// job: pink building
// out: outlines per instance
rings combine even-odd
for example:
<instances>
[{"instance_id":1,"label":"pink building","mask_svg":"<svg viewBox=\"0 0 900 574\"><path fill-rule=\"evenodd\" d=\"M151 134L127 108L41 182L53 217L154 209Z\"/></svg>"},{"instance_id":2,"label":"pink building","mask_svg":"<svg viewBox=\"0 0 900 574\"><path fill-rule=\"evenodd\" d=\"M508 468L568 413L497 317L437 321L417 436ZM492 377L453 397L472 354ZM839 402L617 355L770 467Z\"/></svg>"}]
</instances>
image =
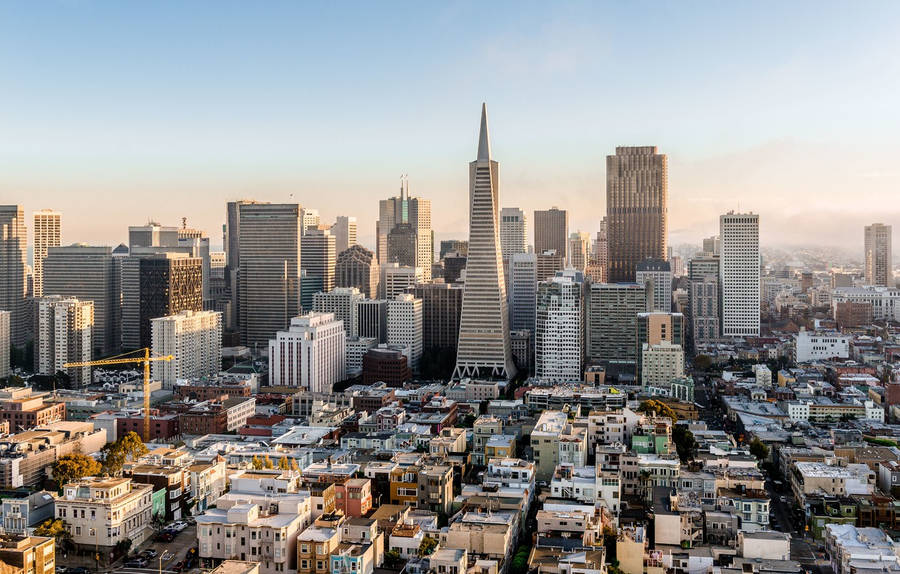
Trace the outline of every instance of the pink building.
<instances>
[{"instance_id":1,"label":"pink building","mask_svg":"<svg viewBox=\"0 0 900 574\"><path fill-rule=\"evenodd\" d=\"M372 509L372 501L371 480L367 478L351 478L342 483L334 483L335 491L336 507L342 511L345 516L359 518L364 516Z\"/></svg>"}]
</instances>

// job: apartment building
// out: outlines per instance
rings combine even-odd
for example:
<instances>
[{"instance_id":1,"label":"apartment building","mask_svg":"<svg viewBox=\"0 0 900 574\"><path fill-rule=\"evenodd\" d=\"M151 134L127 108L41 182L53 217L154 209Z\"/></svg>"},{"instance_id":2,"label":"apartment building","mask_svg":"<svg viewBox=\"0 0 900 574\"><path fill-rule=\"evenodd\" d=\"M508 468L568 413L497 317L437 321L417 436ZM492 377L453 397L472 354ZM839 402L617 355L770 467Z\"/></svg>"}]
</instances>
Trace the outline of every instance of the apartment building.
<instances>
[{"instance_id":1,"label":"apartment building","mask_svg":"<svg viewBox=\"0 0 900 574\"><path fill-rule=\"evenodd\" d=\"M66 522L68 533L76 547L92 551L99 550L102 556L109 556L114 546L123 540L130 540L136 548L153 534L152 519L152 485L135 483L131 478L108 478L90 477L63 486L63 495L56 500L55 517Z\"/></svg>"}]
</instances>

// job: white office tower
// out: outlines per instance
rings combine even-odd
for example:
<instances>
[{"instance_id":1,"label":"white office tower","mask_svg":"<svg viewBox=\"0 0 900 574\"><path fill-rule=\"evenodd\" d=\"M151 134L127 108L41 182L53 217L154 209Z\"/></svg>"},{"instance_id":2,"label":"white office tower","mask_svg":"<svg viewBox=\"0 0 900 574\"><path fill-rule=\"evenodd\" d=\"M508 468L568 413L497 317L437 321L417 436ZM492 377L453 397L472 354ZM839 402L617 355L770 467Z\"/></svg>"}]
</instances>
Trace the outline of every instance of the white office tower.
<instances>
[{"instance_id":1,"label":"white office tower","mask_svg":"<svg viewBox=\"0 0 900 574\"><path fill-rule=\"evenodd\" d=\"M867 285L883 286L893 288L895 284L893 273L892 250L892 226L876 223L865 227L865 254L865 280Z\"/></svg>"},{"instance_id":2,"label":"white office tower","mask_svg":"<svg viewBox=\"0 0 900 574\"><path fill-rule=\"evenodd\" d=\"M722 297L722 337L758 336L760 332L760 262L759 239L759 214L730 212L720 216L720 282Z\"/></svg>"},{"instance_id":3,"label":"white office tower","mask_svg":"<svg viewBox=\"0 0 900 574\"><path fill-rule=\"evenodd\" d=\"M509 263L509 281L510 285L509 300L510 328L513 331L527 330L533 333L535 326L535 313L537 282L537 255L533 253L517 253L512 256Z\"/></svg>"},{"instance_id":4,"label":"white office tower","mask_svg":"<svg viewBox=\"0 0 900 574\"><path fill-rule=\"evenodd\" d=\"M205 377L212 377L221 371L222 343L222 326L221 313L210 311L195 311L185 310L173 315L151 319L151 328L152 351L154 356L174 356L174 361L157 361L152 363L152 378L163 383L164 389L171 389L178 379Z\"/></svg>"},{"instance_id":5,"label":"white office tower","mask_svg":"<svg viewBox=\"0 0 900 574\"><path fill-rule=\"evenodd\" d=\"M527 217L524 211L517 207L501 208L500 221L500 228L501 250L504 261L509 261L514 254L526 253L528 249L528 242Z\"/></svg>"},{"instance_id":6,"label":"white office tower","mask_svg":"<svg viewBox=\"0 0 900 574\"><path fill-rule=\"evenodd\" d=\"M408 181L404 179L401 183L400 196L379 201L379 218L376 224L377 245L376 250L379 265L385 265L390 261L388 243L388 237L397 226L408 224L415 240L415 267L422 267L426 281L431 281L431 266L433 262L433 234L431 224L431 205L429 200L410 196Z\"/></svg>"},{"instance_id":7,"label":"white office tower","mask_svg":"<svg viewBox=\"0 0 900 574\"><path fill-rule=\"evenodd\" d=\"M345 380L346 368L346 337L342 321L336 319L333 313L319 313L313 312L292 319L288 330L277 332L275 338L269 341L270 386L300 387L313 392L331 392L333 384Z\"/></svg>"},{"instance_id":8,"label":"white office tower","mask_svg":"<svg viewBox=\"0 0 900 574\"><path fill-rule=\"evenodd\" d=\"M567 270L548 281L540 283L538 287L535 329L535 346L536 376L543 381L556 383L578 381L582 379L582 367L584 352L584 320L583 273Z\"/></svg>"},{"instance_id":9,"label":"white office tower","mask_svg":"<svg viewBox=\"0 0 900 574\"><path fill-rule=\"evenodd\" d=\"M672 273L670 263L664 260L648 259L636 264L636 283L643 285L649 282L652 295L652 301L653 311L659 311L669 313L672 309Z\"/></svg>"},{"instance_id":10,"label":"white office tower","mask_svg":"<svg viewBox=\"0 0 900 574\"><path fill-rule=\"evenodd\" d=\"M667 394L673 380L684 377L684 353L681 345L672 343L668 341L662 341L656 344L642 343L641 381L645 389L652 394Z\"/></svg>"},{"instance_id":11,"label":"white office tower","mask_svg":"<svg viewBox=\"0 0 900 574\"><path fill-rule=\"evenodd\" d=\"M302 235L306 235L311 230L319 228L321 222L318 210L307 208L301 208L301 231Z\"/></svg>"},{"instance_id":12,"label":"white office tower","mask_svg":"<svg viewBox=\"0 0 900 574\"><path fill-rule=\"evenodd\" d=\"M423 349L423 301L410 294L401 294L388 301L387 308L387 344L407 345L410 349L410 367L413 372L418 372Z\"/></svg>"},{"instance_id":13,"label":"white office tower","mask_svg":"<svg viewBox=\"0 0 900 574\"><path fill-rule=\"evenodd\" d=\"M64 369L64 363L91 361L92 336L94 321L94 303L55 295L41 298L36 301L35 350L34 348L35 373L43 375L53 375L60 371L66 372L77 385L88 385L91 381L91 370L89 366Z\"/></svg>"},{"instance_id":14,"label":"white office tower","mask_svg":"<svg viewBox=\"0 0 900 574\"><path fill-rule=\"evenodd\" d=\"M10 373L10 312L0 310L0 379L8 377Z\"/></svg>"},{"instance_id":15,"label":"white office tower","mask_svg":"<svg viewBox=\"0 0 900 574\"><path fill-rule=\"evenodd\" d=\"M348 216L338 216L331 228L332 235L334 235L336 243L336 254L338 255L349 248L357 244L357 218Z\"/></svg>"},{"instance_id":16,"label":"white office tower","mask_svg":"<svg viewBox=\"0 0 900 574\"><path fill-rule=\"evenodd\" d=\"M43 293L43 262L47 255L48 248L60 246L61 242L61 213L51 210L42 210L33 213L34 233L33 264L33 288L32 292L34 297L40 297Z\"/></svg>"},{"instance_id":17,"label":"white office tower","mask_svg":"<svg viewBox=\"0 0 900 574\"><path fill-rule=\"evenodd\" d=\"M27 286L26 259L27 235L23 208L19 205L0 205L0 310L10 311L10 344L18 346L24 345L28 337L31 322L26 307L26 290Z\"/></svg>"},{"instance_id":18,"label":"white office tower","mask_svg":"<svg viewBox=\"0 0 900 574\"><path fill-rule=\"evenodd\" d=\"M252 347L266 344L280 330L285 328L300 309L301 217L299 204L287 204L247 203L238 205L240 262L239 273L239 320L242 344Z\"/></svg>"},{"instance_id":19,"label":"white office tower","mask_svg":"<svg viewBox=\"0 0 900 574\"><path fill-rule=\"evenodd\" d=\"M357 288L345 288L337 287L328 292L316 293L313 297L313 311L323 313L333 313L337 319L343 321L345 331L348 337L353 335L357 330L357 302L366 298Z\"/></svg>"},{"instance_id":20,"label":"white office tower","mask_svg":"<svg viewBox=\"0 0 900 574\"><path fill-rule=\"evenodd\" d=\"M456 366L452 378L477 377L493 377L511 379L516 373L511 353L506 290L499 233L499 164L491 159L486 106L483 104L477 159L469 164L470 196L470 215L469 245Z\"/></svg>"},{"instance_id":21,"label":"white office tower","mask_svg":"<svg viewBox=\"0 0 900 574\"><path fill-rule=\"evenodd\" d=\"M576 270L583 271L586 267L589 261L591 249L591 241L590 234L585 232L577 231L570 234L569 238L568 253L569 261L568 265Z\"/></svg>"},{"instance_id":22,"label":"white office tower","mask_svg":"<svg viewBox=\"0 0 900 574\"><path fill-rule=\"evenodd\" d=\"M380 268L381 275L378 287L379 293L379 297L385 299L394 299L398 294L406 293L409 288L414 287L416 283L426 282L424 270L420 267L414 267L404 266L397 263L387 263Z\"/></svg>"},{"instance_id":23,"label":"white office tower","mask_svg":"<svg viewBox=\"0 0 900 574\"><path fill-rule=\"evenodd\" d=\"M329 230L314 228L306 231L301 240L301 269L306 270L308 275L322 279L322 291L327 292L334 288L336 259L336 240Z\"/></svg>"}]
</instances>

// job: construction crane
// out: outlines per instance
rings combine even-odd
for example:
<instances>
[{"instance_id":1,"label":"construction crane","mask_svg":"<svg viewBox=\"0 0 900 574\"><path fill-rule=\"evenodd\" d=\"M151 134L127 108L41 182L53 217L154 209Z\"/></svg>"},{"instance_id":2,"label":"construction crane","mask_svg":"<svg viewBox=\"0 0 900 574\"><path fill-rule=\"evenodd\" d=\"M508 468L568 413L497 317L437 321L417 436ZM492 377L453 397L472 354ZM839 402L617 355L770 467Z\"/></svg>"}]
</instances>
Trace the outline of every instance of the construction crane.
<instances>
[{"instance_id":1,"label":"construction crane","mask_svg":"<svg viewBox=\"0 0 900 574\"><path fill-rule=\"evenodd\" d=\"M169 362L175 359L173 355L151 357L151 348L143 348L131 352L105 359L90 361L65 363L62 367L67 368L90 366L96 366L143 363L143 412L144 418L143 439L145 443L151 441L150 427L150 393L149 389L150 379L150 362L161 361ZM143 353L143 356L131 357L123 357L126 355L139 352Z\"/></svg>"}]
</instances>

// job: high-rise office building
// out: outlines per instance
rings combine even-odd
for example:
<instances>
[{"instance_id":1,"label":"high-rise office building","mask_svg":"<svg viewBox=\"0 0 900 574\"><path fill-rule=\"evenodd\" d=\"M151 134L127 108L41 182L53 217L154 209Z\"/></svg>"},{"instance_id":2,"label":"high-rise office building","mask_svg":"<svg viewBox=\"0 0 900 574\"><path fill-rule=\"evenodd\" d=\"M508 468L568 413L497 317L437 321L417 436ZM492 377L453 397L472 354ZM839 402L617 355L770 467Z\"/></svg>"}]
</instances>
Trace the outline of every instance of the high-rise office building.
<instances>
[{"instance_id":1,"label":"high-rise office building","mask_svg":"<svg viewBox=\"0 0 900 574\"><path fill-rule=\"evenodd\" d=\"M612 282L634 282L637 263L647 259L665 259L667 242L667 156L658 153L655 146L637 147L616 147L616 154L607 157L607 178L608 280Z\"/></svg>"},{"instance_id":2,"label":"high-rise office building","mask_svg":"<svg viewBox=\"0 0 900 574\"><path fill-rule=\"evenodd\" d=\"M562 257L563 261L567 261L567 253L569 232L568 227L568 214L567 210L560 210L555 206L548 210L535 210L534 215L534 251L539 254L551 250L555 250L556 254Z\"/></svg>"},{"instance_id":3,"label":"high-rise office building","mask_svg":"<svg viewBox=\"0 0 900 574\"><path fill-rule=\"evenodd\" d=\"M385 299L364 299L356 301L356 308L357 330L351 335L355 336L376 339L379 344L387 342L387 307L388 301Z\"/></svg>"},{"instance_id":4,"label":"high-rise office building","mask_svg":"<svg viewBox=\"0 0 900 574\"><path fill-rule=\"evenodd\" d=\"M584 357L584 282L582 273L570 270L561 273L548 281L543 282L538 285L534 342L535 346L535 373L538 378L547 382L564 382L581 381L583 372L582 368Z\"/></svg>"},{"instance_id":5,"label":"high-rise office building","mask_svg":"<svg viewBox=\"0 0 900 574\"><path fill-rule=\"evenodd\" d=\"M550 250L542 252L537 252L536 257L537 281L539 282L548 280L556 275L557 271L562 271L565 267L565 260L563 255L561 255L554 250Z\"/></svg>"},{"instance_id":6,"label":"high-rise office building","mask_svg":"<svg viewBox=\"0 0 900 574\"><path fill-rule=\"evenodd\" d=\"M449 284L441 282L434 283L419 283L409 291L417 299L422 300L423 332L423 350L433 350L450 349L455 351L458 340L460 316L461 316L463 287L457 284Z\"/></svg>"},{"instance_id":7,"label":"high-rise office building","mask_svg":"<svg viewBox=\"0 0 900 574\"><path fill-rule=\"evenodd\" d=\"M473 377L500 377L510 379L516 374L510 348L507 300L499 230L499 164L491 159L486 106L482 106L482 112L477 159L469 164L470 191L469 195L470 215L469 246L457 356L454 378Z\"/></svg>"},{"instance_id":8,"label":"high-rise office building","mask_svg":"<svg viewBox=\"0 0 900 574\"><path fill-rule=\"evenodd\" d=\"M590 360L600 362L618 362L632 365L628 372L633 372L633 367L636 362L637 314L647 312L652 295L646 290L646 286L633 283L602 283L590 285L590 300L588 316L588 345Z\"/></svg>"},{"instance_id":9,"label":"high-rise office building","mask_svg":"<svg viewBox=\"0 0 900 574\"><path fill-rule=\"evenodd\" d=\"M24 345L28 338L31 325L26 306L27 277L26 272L26 258L27 236L23 208L18 205L0 205L0 310L10 311L10 341L12 345L19 346Z\"/></svg>"},{"instance_id":10,"label":"high-rise office building","mask_svg":"<svg viewBox=\"0 0 900 574\"><path fill-rule=\"evenodd\" d=\"M720 338L719 293L719 257L711 255L698 255L689 260L688 278L690 282L689 301L689 306L693 341L694 345L702 345L711 343Z\"/></svg>"},{"instance_id":11,"label":"high-rise office building","mask_svg":"<svg viewBox=\"0 0 900 574\"><path fill-rule=\"evenodd\" d=\"M151 222L142 226L129 226L129 248L142 247L178 247L179 227L163 226L155 222Z\"/></svg>"},{"instance_id":12,"label":"high-rise office building","mask_svg":"<svg viewBox=\"0 0 900 574\"><path fill-rule=\"evenodd\" d=\"M380 268L373 252L359 245L354 245L338 255L335 270L335 284L339 287L355 287L368 298L376 298L380 279Z\"/></svg>"},{"instance_id":13,"label":"high-rise office building","mask_svg":"<svg viewBox=\"0 0 900 574\"><path fill-rule=\"evenodd\" d=\"M388 252L387 263L396 263L404 266L415 267L418 257L418 242L417 231L410 223L401 223L395 225L393 229L388 233Z\"/></svg>"},{"instance_id":14,"label":"high-rise office building","mask_svg":"<svg viewBox=\"0 0 900 574\"><path fill-rule=\"evenodd\" d=\"M266 345L276 332L285 329L300 310L301 228L300 206L296 204L269 204L259 203L239 205L239 243L240 247L239 288L240 292L238 305L240 316L241 343L249 346Z\"/></svg>"},{"instance_id":15,"label":"high-rise office building","mask_svg":"<svg viewBox=\"0 0 900 574\"><path fill-rule=\"evenodd\" d=\"M501 250L504 261L508 262L513 255L519 253L526 253L528 249L528 240L527 217L525 213L522 209L515 207L502 208L500 214L500 228Z\"/></svg>"},{"instance_id":16,"label":"high-rise office building","mask_svg":"<svg viewBox=\"0 0 900 574\"><path fill-rule=\"evenodd\" d=\"M88 385L91 381L91 366L65 368L63 365L70 362L83 362L91 360L92 342L92 334L94 322L93 302L58 296L47 296L36 300L34 364L36 374L53 375L60 371L65 372L77 385Z\"/></svg>"},{"instance_id":17,"label":"high-rise office building","mask_svg":"<svg viewBox=\"0 0 900 574\"><path fill-rule=\"evenodd\" d=\"M357 302L366 298L357 288L349 287L338 287L326 292L316 293L313 297L312 308L314 312L333 314L337 320L343 321L345 331L348 337L352 336L358 330L356 317L357 309Z\"/></svg>"},{"instance_id":18,"label":"high-rise office building","mask_svg":"<svg viewBox=\"0 0 900 574\"><path fill-rule=\"evenodd\" d=\"M151 319L175 314L184 310L201 311L203 306L202 291L202 260L182 253L153 253L145 255L130 255L121 262L121 343L123 348L130 350L152 346Z\"/></svg>"},{"instance_id":19,"label":"high-rise office building","mask_svg":"<svg viewBox=\"0 0 900 574\"><path fill-rule=\"evenodd\" d=\"M467 257L468 252L468 240L441 240L440 247L439 259L443 259L449 252L455 252Z\"/></svg>"},{"instance_id":20,"label":"high-rise office building","mask_svg":"<svg viewBox=\"0 0 900 574\"><path fill-rule=\"evenodd\" d=\"M760 277L759 214L730 212L720 216L721 255L719 260L721 297L722 336L727 337L756 336L760 335Z\"/></svg>"},{"instance_id":21,"label":"high-rise office building","mask_svg":"<svg viewBox=\"0 0 900 574\"><path fill-rule=\"evenodd\" d=\"M418 372L423 349L423 309L422 300L416 298L411 294L406 293L398 295L392 299L388 300L387 309L387 344L404 345L410 347L409 365L413 372Z\"/></svg>"},{"instance_id":22,"label":"high-rise office building","mask_svg":"<svg viewBox=\"0 0 900 574\"><path fill-rule=\"evenodd\" d=\"M177 380L204 377L214 377L222 369L222 327L221 314L213 311L191 311L187 310L172 315L151 319L152 349L154 356L173 356L175 360L151 362L152 378L163 383L164 388L171 389Z\"/></svg>"},{"instance_id":23,"label":"high-rise office building","mask_svg":"<svg viewBox=\"0 0 900 574\"><path fill-rule=\"evenodd\" d=\"M719 236L711 236L702 240L702 251L704 255L712 256L720 254L720 245L721 241Z\"/></svg>"},{"instance_id":24,"label":"high-rise office building","mask_svg":"<svg viewBox=\"0 0 900 574\"><path fill-rule=\"evenodd\" d=\"M10 311L0 310L0 379L4 379L9 376L10 372Z\"/></svg>"},{"instance_id":25,"label":"high-rise office building","mask_svg":"<svg viewBox=\"0 0 900 574\"><path fill-rule=\"evenodd\" d=\"M121 344L121 266L122 258L114 257L112 248L107 246L89 246L80 244L70 246L50 247L44 262L43 271L44 295L57 295L76 298L83 301L92 301L94 305L93 356L97 358L117 353Z\"/></svg>"},{"instance_id":26,"label":"high-rise office building","mask_svg":"<svg viewBox=\"0 0 900 574\"><path fill-rule=\"evenodd\" d=\"M509 301L510 327L512 331L528 330L533 333L535 326L535 316L537 281L537 255L533 253L518 253L513 255L509 263L509 282L510 286Z\"/></svg>"},{"instance_id":27,"label":"high-rise office building","mask_svg":"<svg viewBox=\"0 0 900 574\"><path fill-rule=\"evenodd\" d=\"M636 282L640 284L650 283L653 295L652 310L666 312L670 312L672 308L672 275L670 263L664 260L649 259L637 263L635 268Z\"/></svg>"},{"instance_id":28,"label":"high-rise office building","mask_svg":"<svg viewBox=\"0 0 900 574\"><path fill-rule=\"evenodd\" d=\"M569 239L568 253L569 261L568 266L580 271L584 271L589 263L591 251L591 243L590 234L585 232L577 231L570 234Z\"/></svg>"},{"instance_id":29,"label":"high-rise office building","mask_svg":"<svg viewBox=\"0 0 900 574\"><path fill-rule=\"evenodd\" d=\"M239 330L240 315L239 288L240 251L240 205L258 203L253 200L239 200L226 203L226 214L225 237L224 245L226 254L226 265L225 276L227 288L231 299L231 305L232 321L226 327Z\"/></svg>"},{"instance_id":30,"label":"high-rise office building","mask_svg":"<svg viewBox=\"0 0 900 574\"><path fill-rule=\"evenodd\" d=\"M292 318L288 330L279 330L268 344L270 371L269 380L271 385L303 388L309 391L327 393L331 392L333 385L344 380L346 376L346 336L342 322L336 319L332 313L312 313Z\"/></svg>"},{"instance_id":31,"label":"high-rise office building","mask_svg":"<svg viewBox=\"0 0 900 574\"><path fill-rule=\"evenodd\" d=\"M336 254L340 255L344 251L357 244L357 222L356 217L346 216L338 216L331 228L331 233L335 236L336 248Z\"/></svg>"},{"instance_id":32,"label":"high-rise office building","mask_svg":"<svg viewBox=\"0 0 900 574\"><path fill-rule=\"evenodd\" d=\"M381 275L379 283L379 298L388 299L392 299L398 295L405 293L417 284L426 281L424 272L421 268L417 267L402 266L396 263L388 263L381 266L380 271Z\"/></svg>"},{"instance_id":33,"label":"high-rise office building","mask_svg":"<svg viewBox=\"0 0 900 574\"><path fill-rule=\"evenodd\" d=\"M380 266L390 262L388 237L397 225L409 224L415 235L415 246L416 260L413 266L422 268L426 280L431 280L431 265L433 261L433 232L431 226L431 207L430 200L409 196L408 180L401 184L401 192L399 197L393 197L379 202L379 218L376 225L377 247L377 256Z\"/></svg>"},{"instance_id":34,"label":"high-rise office building","mask_svg":"<svg viewBox=\"0 0 900 574\"><path fill-rule=\"evenodd\" d=\"M336 243L335 238L329 230L316 228L308 230L301 240L301 267L309 275L322 278L321 291L327 292L334 288L334 283L336 260Z\"/></svg>"},{"instance_id":35,"label":"high-rise office building","mask_svg":"<svg viewBox=\"0 0 900 574\"><path fill-rule=\"evenodd\" d=\"M865 257L865 280L867 285L883 286L891 288L896 287L893 272L892 249L892 226L879 223L875 223L865 227L864 241Z\"/></svg>"},{"instance_id":36,"label":"high-rise office building","mask_svg":"<svg viewBox=\"0 0 900 574\"><path fill-rule=\"evenodd\" d=\"M446 283L451 283L460 281L465 271L468 260L467 255L463 255L457 252L448 252L441 261L442 267L442 277Z\"/></svg>"},{"instance_id":37,"label":"high-rise office building","mask_svg":"<svg viewBox=\"0 0 900 574\"><path fill-rule=\"evenodd\" d=\"M606 269L608 262L608 249L609 245L608 238L608 233L607 218L603 217L600 222L600 223L593 246L593 257L595 261Z\"/></svg>"},{"instance_id":38,"label":"high-rise office building","mask_svg":"<svg viewBox=\"0 0 900 574\"><path fill-rule=\"evenodd\" d=\"M310 230L319 229L321 222L319 211L315 209L301 207L300 211L301 215L301 234L306 235Z\"/></svg>"},{"instance_id":39,"label":"high-rise office building","mask_svg":"<svg viewBox=\"0 0 900 574\"><path fill-rule=\"evenodd\" d=\"M33 297L42 297L43 291L43 263L49 248L59 246L61 242L61 213L51 210L43 210L33 213L33 231L34 235L33 258Z\"/></svg>"}]
</instances>

